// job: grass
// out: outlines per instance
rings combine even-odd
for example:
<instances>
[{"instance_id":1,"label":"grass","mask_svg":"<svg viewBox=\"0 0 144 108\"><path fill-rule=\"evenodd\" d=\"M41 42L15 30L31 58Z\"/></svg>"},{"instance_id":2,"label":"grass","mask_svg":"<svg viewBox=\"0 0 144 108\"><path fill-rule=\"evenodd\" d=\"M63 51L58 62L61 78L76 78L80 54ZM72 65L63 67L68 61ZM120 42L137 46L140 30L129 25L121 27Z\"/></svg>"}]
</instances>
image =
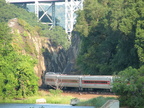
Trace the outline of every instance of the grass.
<instances>
[{"instance_id":1,"label":"grass","mask_svg":"<svg viewBox=\"0 0 144 108\"><path fill-rule=\"evenodd\" d=\"M70 100L74 97L70 96L63 96L60 94L54 95L50 93L48 93L44 91L39 91L37 95L25 98L26 99L10 99L8 98L4 100L1 98L0 99L0 103L20 103L31 104L29 103L33 104L36 103L36 99L38 99L42 98L46 99L46 102L50 104L70 104Z\"/></svg>"},{"instance_id":2,"label":"grass","mask_svg":"<svg viewBox=\"0 0 144 108\"><path fill-rule=\"evenodd\" d=\"M38 99L42 98L46 99L46 102L50 104L70 104L70 100L75 97L69 96L65 96L61 95L61 92L59 91L50 90L49 92L43 91L38 91L38 94L34 96L28 97L24 99L18 99L20 100L16 99L18 100L14 99L8 99L8 98L4 100L3 101L0 97L0 103L21 103L30 104L28 103L34 104L36 103L36 99ZM103 97L102 96L88 100L81 100L81 102L76 106L95 106L97 108L101 107L107 100L112 99L116 99L118 98L110 97Z\"/></svg>"}]
</instances>

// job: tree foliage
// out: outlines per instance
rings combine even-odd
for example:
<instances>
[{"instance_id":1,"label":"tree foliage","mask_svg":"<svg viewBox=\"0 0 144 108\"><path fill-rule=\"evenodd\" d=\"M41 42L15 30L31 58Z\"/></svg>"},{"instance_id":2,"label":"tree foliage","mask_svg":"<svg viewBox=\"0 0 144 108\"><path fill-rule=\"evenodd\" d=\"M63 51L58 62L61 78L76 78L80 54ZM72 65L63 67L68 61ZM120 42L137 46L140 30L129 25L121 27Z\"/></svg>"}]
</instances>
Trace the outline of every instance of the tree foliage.
<instances>
[{"instance_id":1,"label":"tree foliage","mask_svg":"<svg viewBox=\"0 0 144 108\"><path fill-rule=\"evenodd\" d=\"M144 57L143 48L143 43L144 29L143 25L144 15L142 11L144 10L144 1L142 0L137 1L129 0L117 0L119 1L111 0L88 0L84 1L84 8L82 11L78 11L77 14L78 14L77 23L75 26L75 30L79 32L81 35L82 45L81 43L81 48L77 61L79 68L83 73L84 74L113 74L114 72L118 72L125 69L130 66L135 67L133 68L138 68L143 65L143 55Z\"/></svg>"},{"instance_id":2,"label":"tree foliage","mask_svg":"<svg viewBox=\"0 0 144 108\"><path fill-rule=\"evenodd\" d=\"M10 33L10 29L8 28L7 23L10 19L14 18L18 18L18 23L26 30L21 34L25 37L28 36L28 32L32 35L38 35L34 33L36 29L38 33L43 36L49 37L56 46L59 45L66 49L69 47L70 43L67 38L67 35L63 29L59 27L54 28L53 30L49 30L49 28L47 25L43 25L37 22L37 18L34 13L30 13L23 9L15 5L5 3L5 0L0 0L0 51L0 79L1 77L0 84L1 82L0 89L0 98L4 99L8 97L9 98L24 98L24 97L32 95L36 93L38 89L38 79L34 71L34 67L37 61L30 56L26 55L22 55L19 50L22 49L17 45L22 45L18 43L23 43L22 41L23 41L20 37L20 35L14 32L15 37L19 39L21 39L20 42L14 41L14 38L12 38L12 34ZM29 55L32 51L32 53L36 53L34 47L26 41L25 44L23 44L24 48L24 49ZM16 44L16 45L11 42L13 41L18 44Z\"/></svg>"},{"instance_id":3,"label":"tree foliage","mask_svg":"<svg viewBox=\"0 0 144 108\"><path fill-rule=\"evenodd\" d=\"M12 48L11 44L12 36L10 33L8 26L4 23L0 23L0 79L1 77L0 84L1 82L0 89L0 97L2 97L4 99L8 97L9 98L20 98L32 95L36 93L38 88L38 79L35 73L34 72L34 65L36 64L36 60L32 59L31 57L27 55L23 55L17 52Z\"/></svg>"},{"instance_id":4,"label":"tree foliage","mask_svg":"<svg viewBox=\"0 0 144 108\"><path fill-rule=\"evenodd\" d=\"M48 29L51 28L47 25L41 24L41 23L37 21L37 18L35 14L33 13L28 12L26 9L24 9L12 4L6 4L4 0L0 0L0 22L6 22L11 19L13 18L17 18L19 19L19 23L28 31L32 34L34 35L33 30L37 30L38 33L42 36L49 37L52 41L53 43L54 41L55 45L59 45L63 47L64 49L68 49L70 44L70 41L68 40L68 36L62 28L63 27L55 27L54 29L50 30Z\"/></svg>"},{"instance_id":5,"label":"tree foliage","mask_svg":"<svg viewBox=\"0 0 144 108\"><path fill-rule=\"evenodd\" d=\"M137 69L130 67L124 70L125 71L118 72L120 73L116 76L113 87L113 91L117 94L115 95L119 95L119 98L121 102L121 105L126 105L131 107L129 108L142 108L144 105L143 100L144 102L144 88L143 90L144 86L144 66L140 67L142 68Z\"/></svg>"},{"instance_id":6,"label":"tree foliage","mask_svg":"<svg viewBox=\"0 0 144 108\"><path fill-rule=\"evenodd\" d=\"M70 40L69 42L68 36L62 28L62 27L57 26L51 30L44 30L40 33L46 37L48 37L55 46L62 46L66 51L68 49L70 45Z\"/></svg>"},{"instance_id":7,"label":"tree foliage","mask_svg":"<svg viewBox=\"0 0 144 108\"><path fill-rule=\"evenodd\" d=\"M0 14L0 22L6 22L10 19L15 18L19 18L24 20L30 24L30 25L34 26L39 25L37 22L37 18L34 13L26 12L28 11L22 8L20 8L12 4L5 3L5 0L0 0L0 11L1 9Z\"/></svg>"},{"instance_id":8,"label":"tree foliage","mask_svg":"<svg viewBox=\"0 0 144 108\"><path fill-rule=\"evenodd\" d=\"M111 75L118 72L118 76L115 81L114 85L114 89L113 89L116 94L120 96L120 104L125 105L132 107L139 108L143 108L144 104L143 105L144 98L143 100L144 94L144 55L144 41L143 43L144 37L144 1L142 0L132 1L134 0L94 0L96 1L90 0L86 0L84 3L84 9L78 12L77 24L75 26L75 30L81 34L81 47L79 55L77 59L77 63L82 74L107 74Z\"/></svg>"}]
</instances>

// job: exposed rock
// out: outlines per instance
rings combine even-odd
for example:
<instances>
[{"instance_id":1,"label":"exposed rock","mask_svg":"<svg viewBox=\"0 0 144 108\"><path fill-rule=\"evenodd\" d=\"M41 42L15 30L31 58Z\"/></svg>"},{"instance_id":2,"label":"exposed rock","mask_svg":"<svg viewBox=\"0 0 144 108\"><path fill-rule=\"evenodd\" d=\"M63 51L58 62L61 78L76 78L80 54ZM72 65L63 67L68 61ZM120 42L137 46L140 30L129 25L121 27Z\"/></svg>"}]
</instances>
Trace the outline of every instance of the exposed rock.
<instances>
[{"instance_id":1,"label":"exposed rock","mask_svg":"<svg viewBox=\"0 0 144 108\"><path fill-rule=\"evenodd\" d=\"M15 49L23 54L28 54L37 59L38 60L38 64L36 65L34 69L37 75L40 79L39 81L39 85L41 86L43 85L44 77L45 72L60 72L69 73L69 74L74 71L75 63L75 61L78 51L79 38L77 36L73 36L72 40L73 40L71 47L68 51L66 51L60 46L54 46L50 39L46 37L40 37L38 33L35 30L33 35L28 31L24 29L24 27L19 24L17 18L13 18L15 19L11 19L8 23L9 27L11 27L11 31L14 35L13 41L12 44Z\"/></svg>"},{"instance_id":2,"label":"exposed rock","mask_svg":"<svg viewBox=\"0 0 144 108\"><path fill-rule=\"evenodd\" d=\"M36 103L46 103L46 99L42 98L40 99L36 99Z\"/></svg>"},{"instance_id":3,"label":"exposed rock","mask_svg":"<svg viewBox=\"0 0 144 108\"><path fill-rule=\"evenodd\" d=\"M28 54L32 56L32 57L37 59L38 60L38 64L34 68L37 75L40 79L39 81L39 85L42 85L43 82L42 81L44 73L49 71L56 72L62 72L64 70L65 66L67 63L66 51L64 50L59 46L55 47L50 40L46 37L40 37L38 33L35 31L34 35L33 35L27 31L18 23L18 19L16 18L13 19L11 19L8 23L9 27L11 27L11 31L14 35L13 41L12 43L13 47L19 51L20 52L24 54ZM23 36L24 32L25 33L29 34L27 36Z\"/></svg>"},{"instance_id":4,"label":"exposed rock","mask_svg":"<svg viewBox=\"0 0 144 108\"><path fill-rule=\"evenodd\" d=\"M64 70L63 73L70 74L81 74L77 71L76 67L77 69L76 63L76 59L79 52L79 48L81 40L80 42L80 38L77 33L73 33L71 45L68 51L67 52L68 58L67 56L68 59L66 60L68 60Z\"/></svg>"},{"instance_id":5,"label":"exposed rock","mask_svg":"<svg viewBox=\"0 0 144 108\"><path fill-rule=\"evenodd\" d=\"M73 106L77 105L80 101L80 100L76 98L72 98L74 99L71 99L70 104L71 105Z\"/></svg>"}]
</instances>

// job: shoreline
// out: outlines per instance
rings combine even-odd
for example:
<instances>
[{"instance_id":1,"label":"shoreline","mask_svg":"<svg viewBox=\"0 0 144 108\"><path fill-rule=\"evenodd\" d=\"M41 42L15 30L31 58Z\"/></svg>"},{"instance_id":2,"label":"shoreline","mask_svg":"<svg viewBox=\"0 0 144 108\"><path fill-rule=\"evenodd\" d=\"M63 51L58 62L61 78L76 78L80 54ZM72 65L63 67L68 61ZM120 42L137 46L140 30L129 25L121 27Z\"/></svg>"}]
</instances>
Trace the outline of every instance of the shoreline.
<instances>
[{"instance_id":1,"label":"shoreline","mask_svg":"<svg viewBox=\"0 0 144 108\"><path fill-rule=\"evenodd\" d=\"M48 91L44 90L39 90L37 95L32 96L28 97L27 97L24 99L12 99L8 98L5 100L3 100L0 96L0 103L20 103L29 104L27 103L31 104L35 104L36 103L36 99L40 99L42 98L46 99L46 104L69 104L71 99L76 98L80 99L81 100L85 100L83 101L88 100L94 98L101 97L99 96L106 97L119 97L115 95L106 95L92 94L76 93L65 93L55 94L57 95L52 94L47 90Z\"/></svg>"}]
</instances>

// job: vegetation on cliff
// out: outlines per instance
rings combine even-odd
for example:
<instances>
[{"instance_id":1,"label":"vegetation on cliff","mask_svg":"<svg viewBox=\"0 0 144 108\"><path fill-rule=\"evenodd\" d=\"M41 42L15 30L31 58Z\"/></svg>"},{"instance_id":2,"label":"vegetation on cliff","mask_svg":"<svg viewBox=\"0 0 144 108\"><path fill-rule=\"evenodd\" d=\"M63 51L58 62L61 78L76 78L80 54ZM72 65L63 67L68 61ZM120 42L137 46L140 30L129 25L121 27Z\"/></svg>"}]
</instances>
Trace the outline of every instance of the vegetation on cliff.
<instances>
[{"instance_id":1,"label":"vegetation on cliff","mask_svg":"<svg viewBox=\"0 0 144 108\"><path fill-rule=\"evenodd\" d=\"M49 38L56 46L60 46L66 49L68 48L70 44L68 40L64 30L62 28L58 27L57 27L52 30L48 30L48 26L42 25L43 24L37 22L37 19L34 13L30 13L23 9L14 5L5 3L5 0L0 0L0 52L0 79L1 77L0 84L1 82L0 89L0 100L8 98L23 98L36 94L38 89L38 79L34 70L34 68L37 63L37 53L35 45L30 42L32 41L28 41L28 38L34 36L44 36ZM10 19L17 19L18 21L17 27L21 30L15 29L10 29L7 25L9 24L7 24Z\"/></svg>"},{"instance_id":2,"label":"vegetation on cliff","mask_svg":"<svg viewBox=\"0 0 144 108\"><path fill-rule=\"evenodd\" d=\"M62 46L66 51L68 49L71 43L70 42L68 39L68 35L66 34L64 29L62 27L58 26L54 28L51 29L53 30L45 30L41 31L41 35L49 38L50 40L51 38L51 42L52 41L54 46Z\"/></svg>"},{"instance_id":3,"label":"vegetation on cliff","mask_svg":"<svg viewBox=\"0 0 144 108\"><path fill-rule=\"evenodd\" d=\"M68 35L64 32L66 31L61 28L63 27L57 27L52 30L49 30L50 27L48 25L44 25L39 22L37 22L37 18L34 13L30 12L29 12L26 10L15 5L11 4L9 4L5 3L5 0L0 0L0 22L8 22L8 20L15 18L21 19L20 20L20 24L24 26L26 30L32 33L34 29L35 30L42 36L45 36L52 40L55 44L55 45L59 45L63 47L64 49L68 49L68 48L70 45L70 41L68 39Z\"/></svg>"},{"instance_id":4,"label":"vegetation on cliff","mask_svg":"<svg viewBox=\"0 0 144 108\"><path fill-rule=\"evenodd\" d=\"M30 25L34 26L38 25L37 19L34 13L30 13L23 9L16 6L12 4L9 4L5 3L5 0L0 0L0 11L1 9L0 14L0 22L8 22L9 19L16 18L22 19L29 23Z\"/></svg>"},{"instance_id":5,"label":"vegetation on cliff","mask_svg":"<svg viewBox=\"0 0 144 108\"><path fill-rule=\"evenodd\" d=\"M0 89L0 97L1 99L12 98L24 98L24 97L33 95L37 92L38 88L38 82L37 84L38 79L35 73L34 72L34 65L36 64L36 60L32 59L31 57L27 55L23 55L20 53L16 52L13 48L11 44L12 38L12 34L10 34L10 30L7 25L8 24L0 23L0 79L1 77L0 84L1 82Z\"/></svg>"}]
</instances>

